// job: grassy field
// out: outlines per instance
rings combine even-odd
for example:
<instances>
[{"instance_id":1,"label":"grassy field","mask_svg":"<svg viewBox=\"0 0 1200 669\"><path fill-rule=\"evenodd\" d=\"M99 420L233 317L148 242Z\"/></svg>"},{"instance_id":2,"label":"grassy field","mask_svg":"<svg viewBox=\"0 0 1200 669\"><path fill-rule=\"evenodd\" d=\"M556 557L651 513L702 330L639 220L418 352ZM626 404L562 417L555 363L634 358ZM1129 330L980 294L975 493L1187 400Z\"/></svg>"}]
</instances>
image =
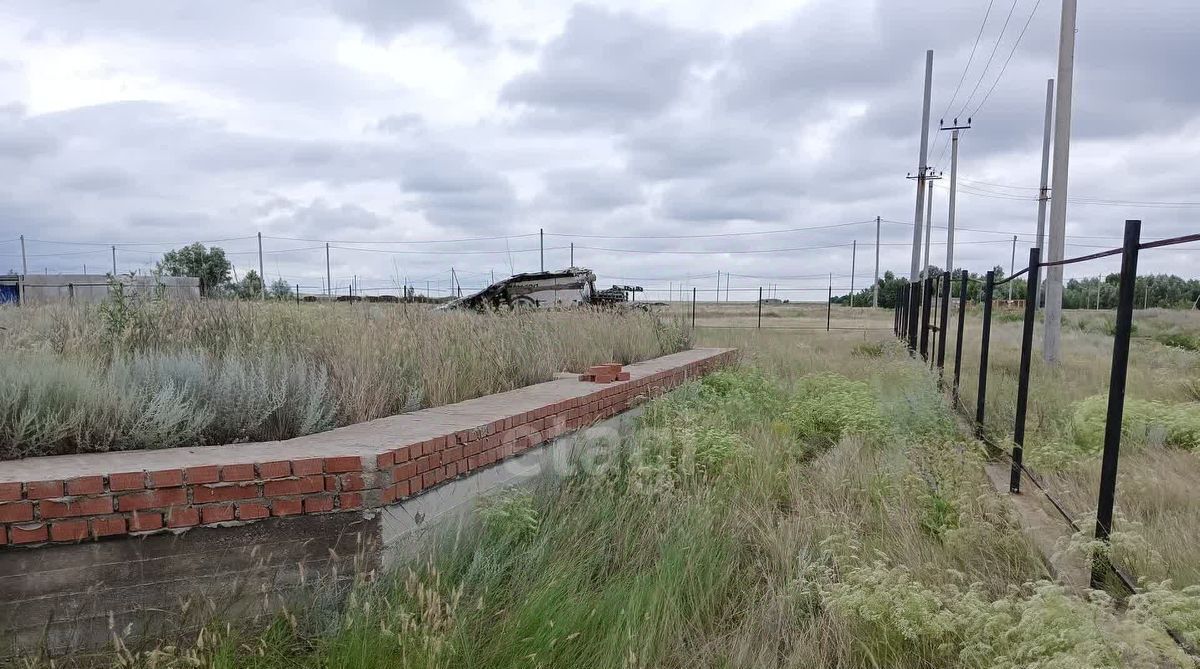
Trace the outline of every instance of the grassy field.
<instances>
[{"instance_id":1,"label":"grassy field","mask_svg":"<svg viewBox=\"0 0 1200 669\"><path fill-rule=\"evenodd\" d=\"M883 325L884 331L799 332L701 328L697 344L738 346L744 353L741 365L649 404L634 436L603 460L557 484L507 492L490 499L469 526L385 575L359 584L342 608L293 610L257 627L215 621L197 637L101 654L99 663L143 667L1127 667L1194 667L1163 631L1168 623L1193 643L1200 640L1200 592L1162 585L1118 605L1104 594L1079 592L1054 584L1007 504L984 477L985 452L952 415L934 377L890 338L890 314L861 311L836 317ZM1161 554L1163 574L1177 577L1168 558L1197 543L1189 482L1199 468L1188 444L1148 435L1121 464L1122 551L1151 545ZM1073 328L1063 348L1072 352L1062 372L1037 368L1034 454L1046 442L1079 444L1074 433L1059 432L1108 378L1105 332ZM1139 380L1130 386L1130 397L1178 405L1188 399L1162 387L1196 371L1194 356L1143 338L1135 343ZM1081 514L1096 487L1084 474L1096 469L1096 454L1080 444L1049 460L1053 486L1076 486ZM1010 342L993 348L995 397L1009 395L1005 370L1016 365ZM1147 313L1139 327L1196 330L1177 315ZM817 319L812 306L779 307L779 319ZM1015 341L1015 324L1000 318L994 342ZM1003 435L1006 403L995 399L993 431ZM76 657L58 666L83 665L98 658ZM702 316L720 323L719 306ZM1180 540L1174 547L1163 539L1169 530ZM1139 570L1155 564L1136 555ZM22 666L45 666L32 656Z\"/></svg>"},{"instance_id":2,"label":"grassy field","mask_svg":"<svg viewBox=\"0 0 1200 669\"><path fill-rule=\"evenodd\" d=\"M0 309L0 460L37 455L284 439L424 407L439 405L548 380L554 373L614 360L626 364L687 348L687 335L677 322L638 311L514 314L432 313L425 306L384 304L289 304L225 301L171 303L120 298L98 306L51 306Z\"/></svg>"}]
</instances>

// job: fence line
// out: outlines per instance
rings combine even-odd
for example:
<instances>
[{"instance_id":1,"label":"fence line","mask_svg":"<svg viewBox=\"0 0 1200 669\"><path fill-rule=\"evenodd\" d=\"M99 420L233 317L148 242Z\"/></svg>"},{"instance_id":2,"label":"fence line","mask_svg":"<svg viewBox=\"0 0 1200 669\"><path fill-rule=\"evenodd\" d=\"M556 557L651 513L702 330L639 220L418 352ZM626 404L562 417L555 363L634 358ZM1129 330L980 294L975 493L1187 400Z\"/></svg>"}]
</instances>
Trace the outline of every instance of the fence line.
<instances>
[{"instance_id":1,"label":"fence line","mask_svg":"<svg viewBox=\"0 0 1200 669\"><path fill-rule=\"evenodd\" d=\"M1084 262L1118 254L1122 256L1105 428L1094 535L1097 540L1109 544L1112 529L1132 326L1139 251L1200 240L1200 233L1140 244L1141 220L1126 220L1123 247L1058 261L1042 261L1040 248L1031 248L1028 266L1001 281L996 281L994 271L987 271L982 297L983 311L974 431L977 438L1008 457L1010 461L1010 493L1020 494L1022 474L1029 479L1049 500L1075 531L1082 531L1074 518L1023 462L1027 406L1037 300L1026 298L1023 318L1018 383L1011 453L999 445L985 431L985 410L994 288L1027 273L1029 286L1038 286L1041 268ZM934 285L931 279L902 285L898 290L894 318L894 336L907 342L910 353L928 361L927 338L932 331L940 331L943 345L946 334L946 314L950 275L947 271L940 278L943 293L940 325L935 326L930 319L929 303ZM1114 577L1131 595L1138 592L1135 582L1105 551L1091 556L1091 588L1100 589ZM954 377L951 392L954 409L970 416L961 402L959 390L968 275L964 269L961 280ZM1169 635L1192 656L1197 652L1175 630L1168 628ZM941 378L941 360L937 367Z\"/></svg>"}]
</instances>

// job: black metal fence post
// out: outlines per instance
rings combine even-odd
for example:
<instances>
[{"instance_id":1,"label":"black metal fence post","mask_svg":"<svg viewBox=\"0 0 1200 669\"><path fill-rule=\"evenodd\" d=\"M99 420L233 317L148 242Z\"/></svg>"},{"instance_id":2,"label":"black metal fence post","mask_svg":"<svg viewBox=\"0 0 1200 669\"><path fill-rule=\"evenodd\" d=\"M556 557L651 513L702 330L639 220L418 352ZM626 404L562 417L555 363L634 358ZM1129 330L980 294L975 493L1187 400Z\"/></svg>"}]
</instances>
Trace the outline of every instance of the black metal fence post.
<instances>
[{"instance_id":1,"label":"black metal fence post","mask_svg":"<svg viewBox=\"0 0 1200 669\"><path fill-rule=\"evenodd\" d=\"M762 298L763 288L760 286L758 290L757 320L757 329L761 329L762 311Z\"/></svg>"},{"instance_id":2,"label":"black metal fence post","mask_svg":"<svg viewBox=\"0 0 1200 669\"><path fill-rule=\"evenodd\" d=\"M945 271L942 275L941 297L939 327L939 335L937 351L937 368L940 382L943 374L948 323L950 293L951 283L951 272Z\"/></svg>"},{"instance_id":3,"label":"black metal fence post","mask_svg":"<svg viewBox=\"0 0 1200 669\"><path fill-rule=\"evenodd\" d=\"M1095 534L1098 540L1108 542L1111 531L1123 415L1124 400L1131 334L1141 220L1126 220L1125 229L1110 381ZM1100 588L1110 569L1108 559L1097 555L1092 564L1091 584L1093 588Z\"/></svg>"},{"instance_id":4,"label":"black metal fence post","mask_svg":"<svg viewBox=\"0 0 1200 669\"><path fill-rule=\"evenodd\" d=\"M900 285L897 296L897 306L899 310L899 318L898 331L897 335L902 341L907 339L906 315L906 311L908 299L908 285Z\"/></svg>"},{"instance_id":5,"label":"black metal fence post","mask_svg":"<svg viewBox=\"0 0 1200 669\"><path fill-rule=\"evenodd\" d=\"M695 328L696 314L696 287L693 287L692 304L691 325L693 332Z\"/></svg>"},{"instance_id":6,"label":"black metal fence post","mask_svg":"<svg viewBox=\"0 0 1200 669\"><path fill-rule=\"evenodd\" d=\"M979 371L978 378L977 401L975 424L977 438L983 439L984 431L985 407L989 349L990 345L990 330L992 311L992 300L995 277L994 271L988 271L986 275L983 298L983 316Z\"/></svg>"},{"instance_id":7,"label":"black metal fence post","mask_svg":"<svg viewBox=\"0 0 1200 669\"><path fill-rule=\"evenodd\" d=\"M1034 325L1036 317L1036 296L1032 300L1027 289L1019 366L1018 387L1014 429L1014 442L1010 475L1010 493L1020 493L1021 472L1022 468L1030 371L1032 354ZM1029 271L1027 283L1035 291L1039 281L1040 248L1030 248L1029 257Z\"/></svg>"},{"instance_id":8,"label":"black metal fence post","mask_svg":"<svg viewBox=\"0 0 1200 669\"><path fill-rule=\"evenodd\" d=\"M927 278L923 281L922 292L922 298L920 322L920 351L923 360L928 360L928 355L930 310L932 305L933 283L932 278Z\"/></svg>"},{"instance_id":9,"label":"black metal fence post","mask_svg":"<svg viewBox=\"0 0 1200 669\"><path fill-rule=\"evenodd\" d=\"M931 309L928 327L929 331L929 353L928 360L931 371L936 365L936 353L938 334L938 327L937 329L939 300L937 299L940 292L940 276L936 277L931 277L930 290Z\"/></svg>"},{"instance_id":10,"label":"black metal fence post","mask_svg":"<svg viewBox=\"0 0 1200 669\"><path fill-rule=\"evenodd\" d=\"M962 270L958 308L957 337L956 341L952 398L956 407L959 397L965 318L965 314L967 303L967 294L969 275L967 270Z\"/></svg>"},{"instance_id":11,"label":"black metal fence post","mask_svg":"<svg viewBox=\"0 0 1200 669\"><path fill-rule=\"evenodd\" d=\"M898 336L899 327L898 322L899 311L898 310L898 299L896 304L893 309L893 332L895 336Z\"/></svg>"},{"instance_id":12,"label":"black metal fence post","mask_svg":"<svg viewBox=\"0 0 1200 669\"><path fill-rule=\"evenodd\" d=\"M920 286L920 282L913 282L908 285L909 289L906 311L906 327L908 342L908 346L910 353L915 354L917 350L919 324Z\"/></svg>"}]
</instances>

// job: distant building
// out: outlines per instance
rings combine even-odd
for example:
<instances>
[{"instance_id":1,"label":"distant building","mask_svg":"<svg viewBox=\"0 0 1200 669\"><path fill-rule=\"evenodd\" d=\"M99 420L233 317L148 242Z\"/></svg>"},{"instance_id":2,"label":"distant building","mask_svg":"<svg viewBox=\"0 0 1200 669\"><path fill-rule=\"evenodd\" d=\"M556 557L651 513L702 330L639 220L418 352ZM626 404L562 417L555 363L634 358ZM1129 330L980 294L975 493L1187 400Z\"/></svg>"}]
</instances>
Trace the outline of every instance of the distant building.
<instances>
[{"instance_id":1,"label":"distant building","mask_svg":"<svg viewBox=\"0 0 1200 669\"><path fill-rule=\"evenodd\" d=\"M64 302L85 303L99 303L108 296L111 287L109 275L85 274L36 274L20 275L0 275L0 304L25 304L34 305ZM197 277L123 276L117 278L128 294L151 294L159 290L164 297L171 299L198 299L200 295L200 283Z\"/></svg>"}]
</instances>

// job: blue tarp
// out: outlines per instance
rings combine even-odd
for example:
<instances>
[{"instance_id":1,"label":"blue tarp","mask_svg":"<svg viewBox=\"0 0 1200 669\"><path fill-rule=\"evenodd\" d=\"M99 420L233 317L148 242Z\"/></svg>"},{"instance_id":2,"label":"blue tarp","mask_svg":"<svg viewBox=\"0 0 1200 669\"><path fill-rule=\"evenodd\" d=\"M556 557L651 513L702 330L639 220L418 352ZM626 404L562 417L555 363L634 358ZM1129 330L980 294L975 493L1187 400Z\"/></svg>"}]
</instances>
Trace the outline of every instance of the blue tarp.
<instances>
[{"instance_id":1,"label":"blue tarp","mask_svg":"<svg viewBox=\"0 0 1200 669\"><path fill-rule=\"evenodd\" d=\"M15 304L19 303L19 290L17 285L13 284L6 285L0 284L0 304Z\"/></svg>"}]
</instances>

